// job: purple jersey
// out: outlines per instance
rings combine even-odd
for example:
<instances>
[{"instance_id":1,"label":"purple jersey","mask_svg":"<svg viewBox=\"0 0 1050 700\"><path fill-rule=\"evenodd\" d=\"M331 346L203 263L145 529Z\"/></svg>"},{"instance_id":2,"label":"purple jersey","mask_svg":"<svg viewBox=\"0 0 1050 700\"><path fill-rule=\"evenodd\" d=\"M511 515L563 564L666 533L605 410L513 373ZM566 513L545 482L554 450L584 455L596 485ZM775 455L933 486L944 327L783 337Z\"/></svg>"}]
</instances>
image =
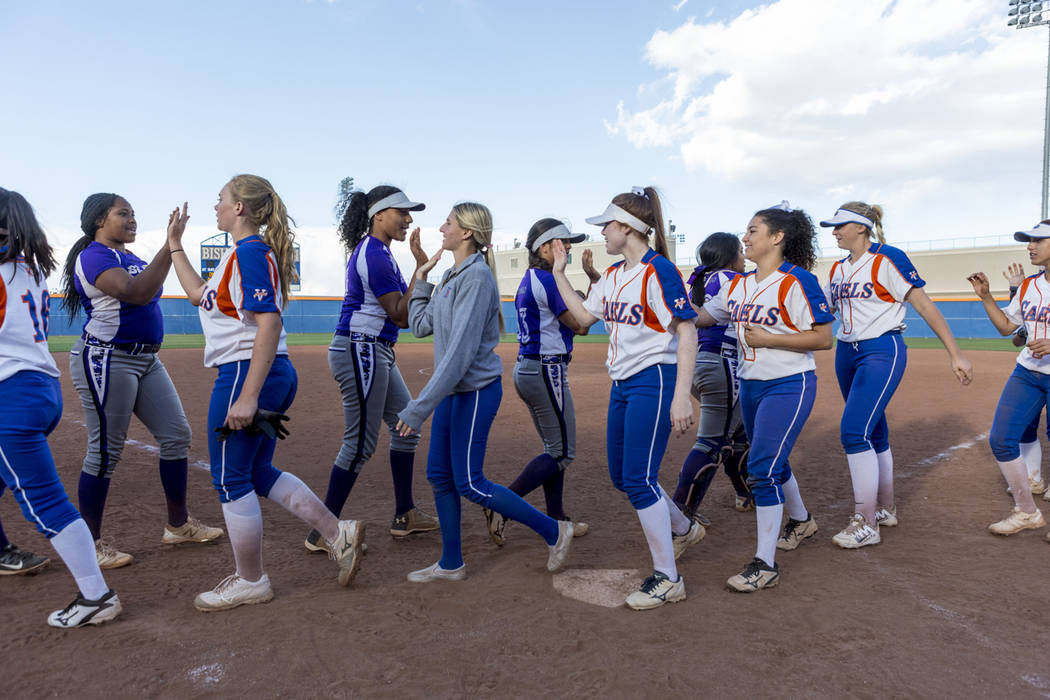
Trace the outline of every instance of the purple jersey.
<instances>
[{"instance_id":1,"label":"purple jersey","mask_svg":"<svg viewBox=\"0 0 1050 700\"><path fill-rule=\"evenodd\" d=\"M735 329L731 323L726 325L716 325L698 330L698 352L707 352L724 355L730 357L735 357L737 342ZM721 289L737 276L736 272L726 269L709 272L702 266L697 266L689 280L690 285L699 280L704 280L704 295L703 299L704 305L718 295Z\"/></svg>"},{"instance_id":2,"label":"purple jersey","mask_svg":"<svg viewBox=\"0 0 1050 700\"><path fill-rule=\"evenodd\" d=\"M515 302L518 324L519 353L523 355L554 355L571 353L573 348L573 331L559 320L559 316L567 310L552 273L538 268L530 268L525 274L516 293Z\"/></svg>"},{"instance_id":3,"label":"purple jersey","mask_svg":"<svg viewBox=\"0 0 1050 700\"><path fill-rule=\"evenodd\" d=\"M378 300L380 296L395 291L405 294L407 287L399 268L388 247L373 236L366 236L357 244L347 264L346 288L341 314L336 331L338 335L348 335L352 332L375 336L391 342L397 342L399 328L389 317Z\"/></svg>"},{"instance_id":4,"label":"purple jersey","mask_svg":"<svg viewBox=\"0 0 1050 700\"><path fill-rule=\"evenodd\" d=\"M158 303L162 290L158 291L148 303L140 305L126 303L106 294L93 285L98 276L106 270L117 267L122 268L132 277L139 275L148 264L129 251L120 251L93 241L77 257L74 283L87 318L83 329L85 333L105 342L124 343L159 344L163 338L163 316Z\"/></svg>"}]
</instances>

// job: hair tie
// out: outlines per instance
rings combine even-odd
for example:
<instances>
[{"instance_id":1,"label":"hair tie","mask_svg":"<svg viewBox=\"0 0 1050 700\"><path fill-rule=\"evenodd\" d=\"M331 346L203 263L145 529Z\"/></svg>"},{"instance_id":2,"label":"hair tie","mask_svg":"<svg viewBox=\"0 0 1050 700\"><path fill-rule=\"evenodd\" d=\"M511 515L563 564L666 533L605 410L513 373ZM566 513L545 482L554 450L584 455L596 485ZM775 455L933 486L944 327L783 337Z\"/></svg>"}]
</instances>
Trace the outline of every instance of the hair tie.
<instances>
[{"instance_id":1,"label":"hair tie","mask_svg":"<svg viewBox=\"0 0 1050 700\"><path fill-rule=\"evenodd\" d=\"M636 186L632 186L631 190L632 194L638 195L643 197L648 200L649 196L648 195L643 187Z\"/></svg>"},{"instance_id":2,"label":"hair tie","mask_svg":"<svg viewBox=\"0 0 1050 700\"><path fill-rule=\"evenodd\" d=\"M780 204L768 208L779 210L790 213L796 210L792 208L787 200L782 200Z\"/></svg>"}]
</instances>

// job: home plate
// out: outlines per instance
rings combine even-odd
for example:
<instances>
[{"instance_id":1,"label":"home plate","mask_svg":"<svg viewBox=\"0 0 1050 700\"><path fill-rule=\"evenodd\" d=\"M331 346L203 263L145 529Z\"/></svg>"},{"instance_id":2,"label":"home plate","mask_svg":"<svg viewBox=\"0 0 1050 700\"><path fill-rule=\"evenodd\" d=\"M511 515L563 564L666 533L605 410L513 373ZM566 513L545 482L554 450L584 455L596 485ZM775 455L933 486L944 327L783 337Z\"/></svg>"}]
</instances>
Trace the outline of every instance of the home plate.
<instances>
[{"instance_id":1,"label":"home plate","mask_svg":"<svg viewBox=\"0 0 1050 700\"><path fill-rule=\"evenodd\" d=\"M567 597L583 602L606 607L617 607L622 606L627 595L636 589L640 583L641 575L640 570L574 569L570 569L552 576L555 590Z\"/></svg>"}]
</instances>

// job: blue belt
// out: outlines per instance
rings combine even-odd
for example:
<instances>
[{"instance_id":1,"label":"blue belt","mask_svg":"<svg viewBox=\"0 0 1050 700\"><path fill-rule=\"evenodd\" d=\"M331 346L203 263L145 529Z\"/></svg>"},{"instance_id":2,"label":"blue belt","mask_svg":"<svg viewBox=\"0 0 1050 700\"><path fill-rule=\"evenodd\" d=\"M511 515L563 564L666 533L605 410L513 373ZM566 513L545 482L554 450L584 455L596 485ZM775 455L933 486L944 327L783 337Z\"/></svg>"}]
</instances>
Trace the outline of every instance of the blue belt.
<instances>
[{"instance_id":1,"label":"blue belt","mask_svg":"<svg viewBox=\"0 0 1050 700\"><path fill-rule=\"evenodd\" d=\"M86 345L96 347L111 349L115 349L132 355L149 354L156 354L161 348L161 344L127 343L119 343L101 340L89 334L85 333L82 337Z\"/></svg>"},{"instance_id":2,"label":"blue belt","mask_svg":"<svg viewBox=\"0 0 1050 700\"><path fill-rule=\"evenodd\" d=\"M534 360L539 361L544 364L568 364L572 358L571 352L566 354L518 354L518 360Z\"/></svg>"},{"instance_id":3,"label":"blue belt","mask_svg":"<svg viewBox=\"0 0 1050 700\"><path fill-rule=\"evenodd\" d=\"M355 332L340 330L336 330L334 335L349 337L351 342L379 343L391 348L395 348L395 342L380 337L359 332Z\"/></svg>"}]
</instances>

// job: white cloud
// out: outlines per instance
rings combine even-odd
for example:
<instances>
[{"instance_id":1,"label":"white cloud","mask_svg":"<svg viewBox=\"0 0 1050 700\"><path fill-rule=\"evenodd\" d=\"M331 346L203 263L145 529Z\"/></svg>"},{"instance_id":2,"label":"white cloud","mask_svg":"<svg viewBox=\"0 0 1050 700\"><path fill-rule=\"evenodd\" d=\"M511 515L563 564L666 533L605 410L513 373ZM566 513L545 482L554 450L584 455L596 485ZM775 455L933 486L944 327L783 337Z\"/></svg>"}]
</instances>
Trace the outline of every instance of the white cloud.
<instances>
[{"instance_id":1,"label":"white cloud","mask_svg":"<svg viewBox=\"0 0 1050 700\"><path fill-rule=\"evenodd\" d=\"M677 12L681 10L684 5L689 1L687 0L681 0L672 6L673 11Z\"/></svg>"},{"instance_id":2,"label":"white cloud","mask_svg":"<svg viewBox=\"0 0 1050 700\"><path fill-rule=\"evenodd\" d=\"M1045 55L1046 30L1018 31L1006 27L1005 4L973 0L781 0L743 12L731 21L698 22L692 18L674 30L656 32L646 46L646 60L662 75L639 90L634 107L618 103L616 119L605 127L639 148L672 148L689 170L703 169L725 180L754 183L790 180L795 188L821 193L892 188L907 197L906 182L923 191L961 178L972 180L989 157L1025 157L1040 146L1045 63L1032 58Z\"/></svg>"}]
</instances>

